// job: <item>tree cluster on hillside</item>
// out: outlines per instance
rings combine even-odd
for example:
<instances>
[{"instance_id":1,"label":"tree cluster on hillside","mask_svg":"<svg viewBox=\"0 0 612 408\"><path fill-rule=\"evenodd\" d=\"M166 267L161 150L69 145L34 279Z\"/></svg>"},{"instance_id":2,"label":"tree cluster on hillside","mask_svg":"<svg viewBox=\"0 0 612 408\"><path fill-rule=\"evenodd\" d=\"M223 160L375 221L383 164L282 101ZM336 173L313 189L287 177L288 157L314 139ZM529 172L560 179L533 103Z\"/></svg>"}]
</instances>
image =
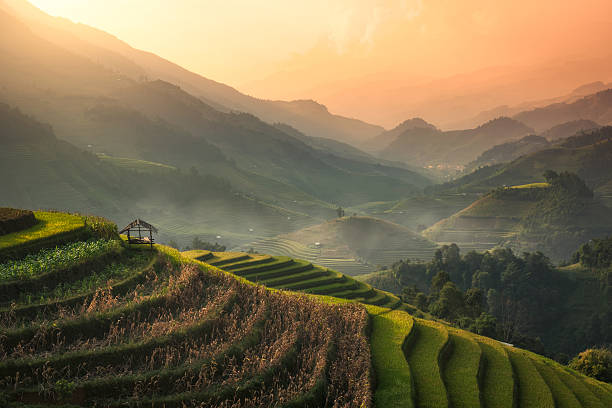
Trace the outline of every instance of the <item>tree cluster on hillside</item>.
<instances>
[{"instance_id":1,"label":"tree cluster on hillside","mask_svg":"<svg viewBox=\"0 0 612 408\"><path fill-rule=\"evenodd\" d=\"M608 348L590 348L578 354L575 358L570 361L569 366L574 369L583 373L584 374L602 381L612 383L612 351Z\"/></svg>"},{"instance_id":2,"label":"tree cluster on hillside","mask_svg":"<svg viewBox=\"0 0 612 408\"><path fill-rule=\"evenodd\" d=\"M582 245L573 256L574 263L580 263L585 266L593 268L609 268L612 264L612 236L602 239L594 239Z\"/></svg>"},{"instance_id":3,"label":"tree cluster on hillside","mask_svg":"<svg viewBox=\"0 0 612 408\"><path fill-rule=\"evenodd\" d=\"M185 247L185 250L206 250L216 252L222 252L226 250L226 246L220 244L216 242L213 243L206 241L201 240L198 236L194 237L190 246Z\"/></svg>"},{"instance_id":4,"label":"tree cluster on hillside","mask_svg":"<svg viewBox=\"0 0 612 408\"><path fill-rule=\"evenodd\" d=\"M500 248L483 253L470 252L462 256L457 245L453 244L438 249L430 262L414 262L407 260L398 262L391 267L393 275L402 287L404 300L437 317L474 332L499 339L541 353L567 360L559 353L574 354L589 345L612 342L612 305L608 305L607 310L594 313L588 321L572 322L580 326L580 330L568 330L561 340L551 335L551 329L562 330L557 326L568 311L567 299L575 288L573 282L554 267L546 256L539 252L516 255L510 249ZM602 294L612 293L612 289L606 280L600 288Z\"/></svg>"}]
</instances>

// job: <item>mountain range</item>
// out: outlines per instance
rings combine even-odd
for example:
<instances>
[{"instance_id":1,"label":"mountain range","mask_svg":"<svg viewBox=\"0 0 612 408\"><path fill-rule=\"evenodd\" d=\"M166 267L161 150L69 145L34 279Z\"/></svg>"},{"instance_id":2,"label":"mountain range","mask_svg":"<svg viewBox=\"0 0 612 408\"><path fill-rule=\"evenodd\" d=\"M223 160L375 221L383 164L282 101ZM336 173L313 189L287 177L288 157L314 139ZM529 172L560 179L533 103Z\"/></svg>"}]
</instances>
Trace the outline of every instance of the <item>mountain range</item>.
<instances>
[{"instance_id":1,"label":"mountain range","mask_svg":"<svg viewBox=\"0 0 612 408\"><path fill-rule=\"evenodd\" d=\"M50 16L36 8L24 0L1 0L0 7L5 12L21 20L33 34L43 38L50 43L96 63L131 80L162 80L179 86L186 91L221 111L238 111L251 113L268 122L284 122L311 136L325 137L352 142L364 140L381 132L383 128L354 119L331 114L326 107L312 100L280 101L262 100L243 94L231 87L203 77L187 70L154 54L136 49L106 32L81 24L76 24L66 19Z\"/></svg>"}]
</instances>

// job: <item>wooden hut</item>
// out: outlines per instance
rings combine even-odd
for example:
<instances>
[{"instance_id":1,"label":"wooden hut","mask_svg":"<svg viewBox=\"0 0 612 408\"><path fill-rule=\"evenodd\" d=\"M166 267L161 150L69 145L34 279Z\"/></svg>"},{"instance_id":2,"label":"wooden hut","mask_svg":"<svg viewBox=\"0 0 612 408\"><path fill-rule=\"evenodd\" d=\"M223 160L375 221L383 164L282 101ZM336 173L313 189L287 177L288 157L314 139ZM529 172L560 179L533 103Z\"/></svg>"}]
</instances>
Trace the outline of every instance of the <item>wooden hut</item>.
<instances>
[{"instance_id":1,"label":"wooden hut","mask_svg":"<svg viewBox=\"0 0 612 408\"><path fill-rule=\"evenodd\" d=\"M131 244L147 244L153 247L154 241L153 237L153 233L158 233L158 230L152 225L140 219L136 219L121 230L120 234L127 233L128 243Z\"/></svg>"}]
</instances>

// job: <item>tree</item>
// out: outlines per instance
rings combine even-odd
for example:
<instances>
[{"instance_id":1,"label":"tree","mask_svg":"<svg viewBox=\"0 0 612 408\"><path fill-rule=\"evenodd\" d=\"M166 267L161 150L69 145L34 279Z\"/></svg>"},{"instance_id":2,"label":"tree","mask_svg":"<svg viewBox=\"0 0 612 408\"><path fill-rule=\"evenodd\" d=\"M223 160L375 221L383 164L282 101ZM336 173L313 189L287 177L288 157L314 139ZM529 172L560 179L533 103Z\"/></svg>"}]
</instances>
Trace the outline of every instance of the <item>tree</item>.
<instances>
[{"instance_id":1,"label":"tree","mask_svg":"<svg viewBox=\"0 0 612 408\"><path fill-rule=\"evenodd\" d=\"M612 351L607 348L591 348L580 353L575 358L570 361L569 366L570 367L586 375L597 379L601 381L612 382Z\"/></svg>"},{"instance_id":2,"label":"tree","mask_svg":"<svg viewBox=\"0 0 612 408\"><path fill-rule=\"evenodd\" d=\"M426 311L428 308L428 304L427 297L424 293L420 292L416 295L415 300L415 306L421 310Z\"/></svg>"},{"instance_id":3,"label":"tree","mask_svg":"<svg viewBox=\"0 0 612 408\"><path fill-rule=\"evenodd\" d=\"M440 292L438 300L432 305L429 307L432 313L439 317L448 319L452 321L459 317L464 312L464 299L462 291L452 282L446 282Z\"/></svg>"},{"instance_id":4,"label":"tree","mask_svg":"<svg viewBox=\"0 0 612 408\"><path fill-rule=\"evenodd\" d=\"M338 206L336 210L336 211L338 218L341 218L345 216L345 212L343 208L340 206Z\"/></svg>"},{"instance_id":5,"label":"tree","mask_svg":"<svg viewBox=\"0 0 612 408\"><path fill-rule=\"evenodd\" d=\"M213 251L216 252L222 252L226 250L226 246L220 244L216 242L214 244L206 241L201 240L197 235L192 241L191 247L187 247L186 249L191 249L196 250L196 249Z\"/></svg>"},{"instance_id":6,"label":"tree","mask_svg":"<svg viewBox=\"0 0 612 408\"><path fill-rule=\"evenodd\" d=\"M472 318L479 317L482 311L482 307L484 300L484 295L482 290L478 288L471 288L466 292L465 299L465 303L468 311Z\"/></svg>"},{"instance_id":7,"label":"tree","mask_svg":"<svg viewBox=\"0 0 612 408\"><path fill-rule=\"evenodd\" d=\"M450 281L450 277L448 273L444 271L439 271L434 277L432 280L431 288L431 292L433 293L437 293L441 291L445 284Z\"/></svg>"},{"instance_id":8,"label":"tree","mask_svg":"<svg viewBox=\"0 0 612 408\"><path fill-rule=\"evenodd\" d=\"M496 326L497 322L495 317L487 313L483 312L480 316L475 319L474 324L474 331L478 334L494 338L496 335Z\"/></svg>"}]
</instances>

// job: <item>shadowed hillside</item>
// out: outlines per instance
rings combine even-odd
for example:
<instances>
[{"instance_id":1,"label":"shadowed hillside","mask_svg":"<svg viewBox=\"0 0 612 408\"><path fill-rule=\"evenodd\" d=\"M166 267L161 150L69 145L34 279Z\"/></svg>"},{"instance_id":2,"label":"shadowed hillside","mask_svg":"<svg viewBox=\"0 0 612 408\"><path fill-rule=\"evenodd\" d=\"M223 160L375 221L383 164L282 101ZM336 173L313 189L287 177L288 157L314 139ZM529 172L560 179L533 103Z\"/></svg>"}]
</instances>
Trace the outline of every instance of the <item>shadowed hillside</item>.
<instances>
[{"instance_id":1,"label":"shadowed hillside","mask_svg":"<svg viewBox=\"0 0 612 408\"><path fill-rule=\"evenodd\" d=\"M103 66L132 80L153 80L160 79L177 85L220 110L249 112L269 122L285 122L311 136L332 138L351 143L357 143L372 137L383 131L382 127L369 124L359 120L331 114L324 105L309 100L287 101L274 101L258 99L244 94L229 86L200 76L154 54L136 49L113 36L100 30L81 24L77 24L65 19L50 16L32 6L24 0L1 0L0 8L19 16L35 34L60 47L93 61L97 61Z\"/></svg>"},{"instance_id":2,"label":"shadowed hillside","mask_svg":"<svg viewBox=\"0 0 612 408\"><path fill-rule=\"evenodd\" d=\"M542 251L556 260L565 260L575 251L579 244L593 237L600 237L612 233L612 210L593 197L592 191L574 174L548 172L546 178L549 183L536 183L494 190L465 209L450 217L437 223L423 232L425 236L439 243L456 243L464 250L476 249L481 250L490 249L497 246L507 246L517 251Z\"/></svg>"},{"instance_id":3,"label":"shadowed hillside","mask_svg":"<svg viewBox=\"0 0 612 408\"><path fill-rule=\"evenodd\" d=\"M335 160L333 156L316 149L249 114L220 111L176 85L160 80L135 79L84 56L76 50L61 47L39 36L24 24L5 12L0 11L3 34L0 44L0 52L15 57L7 59L0 83L4 86L0 98L51 124L59 137L96 152L160 162L187 169L194 165L202 174L222 174L238 189L253 196L256 189L271 203L290 206L293 201L309 201L301 210L312 207L313 213L324 212L326 206L316 200L354 204L375 199L380 196L394 200L430 184L428 179L410 170L385 166L379 167L354 157ZM5 41L10 37L18 40Z\"/></svg>"},{"instance_id":4,"label":"shadowed hillside","mask_svg":"<svg viewBox=\"0 0 612 408\"><path fill-rule=\"evenodd\" d=\"M612 178L612 127L605 127L589 132L581 133L566 139L559 141L549 148L532 153L519 158L509 163L480 168L472 173L447 183L432 187L431 191L453 193L476 192L486 192L494 188L505 185L510 186L545 181L543 173L547 170L576 172L596 193L606 189Z\"/></svg>"},{"instance_id":5,"label":"shadowed hillside","mask_svg":"<svg viewBox=\"0 0 612 408\"><path fill-rule=\"evenodd\" d=\"M253 249L259 252L299 257L350 275L358 275L374 271L375 266L390 265L397 260L406 258L427 259L432 255L435 249L435 245L405 227L375 218L355 216L351 216L332 220L277 237L253 242L243 246L244 250Z\"/></svg>"},{"instance_id":6,"label":"shadowed hillside","mask_svg":"<svg viewBox=\"0 0 612 408\"><path fill-rule=\"evenodd\" d=\"M435 167L441 165L460 166L472 161L481 153L497 144L522 137L532 133L532 129L517 121L509 118L498 118L473 129L464 130L442 131L432 127L418 127L409 129L400 133L386 146L380 146L380 156L384 158Z\"/></svg>"},{"instance_id":7,"label":"shadowed hillside","mask_svg":"<svg viewBox=\"0 0 612 408\"><path fill-rule=\"evenodd\" d=\"M253 197L247 197L234 191L231 185L223 178L199 174L195 171L182 172L172 167L158 163L104 156L98 157L57 138L49 126L40 123L16 110L0 104L0 168L4 174L12 174L3 183L1 204L29 208L64 208L85 213L98 213L125 224L137 215L155 214L164 239L174 239L186 244L196 233L213 240L218 234L231 242L244 242L252 240L254 230L258 236L271 236L317 222L304 214L268 205Z\"/></svg>"},{"instance_id":8,"label":"shadowed hillside","mask_svg":"<svg viewBox=\"0 0 612 408\"><path fill-rule=\"evenodd\" d=\"M608 125L612 124L612 89L607 89L572 102L562 102L531 110L520 113L512 117L532 127L537 131L544 131L555 126L571 120L578 120L583 119L590 120L602 125Z\"/></svg>"}]
</instances>

